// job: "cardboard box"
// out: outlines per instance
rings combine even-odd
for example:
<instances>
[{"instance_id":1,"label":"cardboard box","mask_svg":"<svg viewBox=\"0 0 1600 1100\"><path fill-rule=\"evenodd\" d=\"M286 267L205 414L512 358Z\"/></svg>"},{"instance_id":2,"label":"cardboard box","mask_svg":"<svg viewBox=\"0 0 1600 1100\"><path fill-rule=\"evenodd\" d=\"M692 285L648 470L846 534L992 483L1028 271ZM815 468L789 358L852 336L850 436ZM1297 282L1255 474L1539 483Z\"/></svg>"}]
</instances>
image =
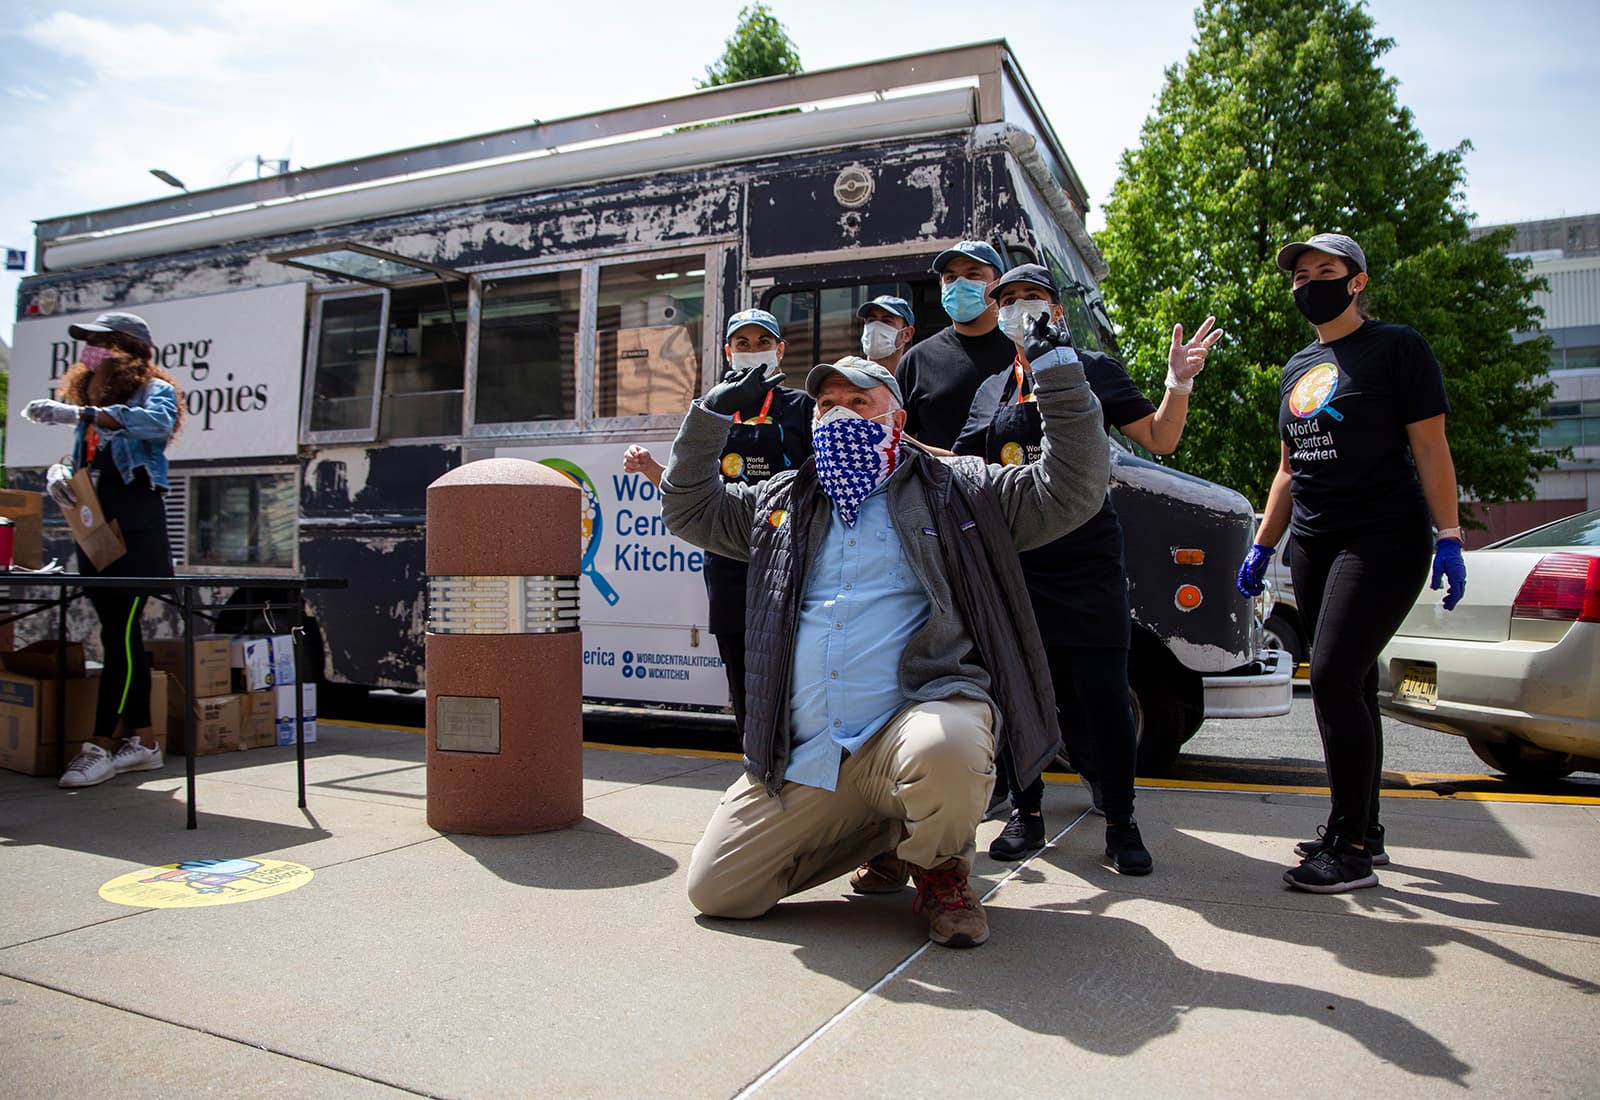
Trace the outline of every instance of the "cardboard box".
<instances>
[{"instance_id":1,"label":"cardboard box","mask_svg":"<svg viewBox=\"0 0 1600 1100\"><path fill-rule=\"evenodd\" d=\"M35 570L42 566L42 525L43 493L4 489L0 493L0 515L12 520L14 525L13 563L18 566Z\"/></svg>"},{"instance_id":2,"label":"cardboard box","mask_svg":"<svg viewBox=\"0 0 1600 1100\"><path fill-rule=\"evenodd\" d=\"M293 693L297 685L283 685L274 689L277 715L277 745L295 745L295 701ZM298 686L301 693L301 703L304 726L304 741L308 744L317 742L316 703L316 682L309 682Z\"/></svg>"},{"instance_id":3,"label":"cardboard box","mask_svg":"<svg viewBox=\"0 0 1600 1100\"><path fill-rule=\"evenodd\" d=\"M274 678L274 686L293 684L297 681L294 656L293 639L289 634L271 636L270 640L273 660Z\"/></svg>"},{"instance_id":4,"label":"cardboard box","mask_svg":"<svg viewBox=\"0 0 1600 1100\"><path fill-rule=\"evenodd\" d=\"M241 733L241 748L271 747L277 744L277 711L275 689L243 696L244 715Z\"/></svg>"},{"instance_id":5,"label":"cardboard box","mask_svg":"<svg viewBox=\"0 0 1600 1100\"><path fill-rule=\"evenodd\" d=\"M209 755L227 751L237 751L242 747L243 695L231 694L198 699L195 703L195 719L196 755Z\"/></svg>"},{"instance_id":6,"label":"cardboard box","mask_svg":"<svg viewBox=\"0 0 1600 1100\"><path fill-rule=\"evenodd\" d=\"M46 639L33 643L18 651L0 653L0 664L7 671L41 680L54 679L62 648L55 639ZM65 677L70 678L84 678L87 674L83 645L76 643L67 643L65 647Z\"/></svg>"},{"instance_id":7,"label":"cardboard box","mask_svg":"<svg viewBox=\"0 0 1600 1100\"><path fill-rule=\"evenodd\" d=\"M266 690L275 686L272 640L267 637L251 637L241 636L232 639L230 661L232 669L232 685L235 692L246 693Z\"/></svg>"},{"instance_id":8,"label":"cardboard box","mask_svg":"<svg viewBox=\"0 0 1600 1100\"><path fill-rule=\"evenodd\" d=\"M107 522L94 488L89 468L77 470L68 484L76 501L75 505L62 507L62 514L78 545L97 570L103 570L126 554L126 545L115 520Z\"/></svg>"},{"instance_id":9,"label":"cardboard box","mask_svg":"<svg viewBox=\"0 0 1600 1100\"><path fill-rule=\"evenodd\" d=\"M0 673L0 767L30 775L52 776L60 773L61 765L56 754L56 686L54 678L39 679L11 673ZM66 758L69 762L93 732L100 684L98 675L66 680L66 721L64 729ZM170 677L156 670L151 676L151 740L167 750L167 712ZM129 730L120 723L114 735L125 736Z\"/></svg>"},{"instance_id":10,"label":"cardboard box","mask_svg":"<svg viewBox=\"0 0 1600 1100\"><path fill-rule=\"evenodd\" d=\"M145 647L151 656L155 667L171 674L180 686L197 698L225 695L231 692L231 638L221 635L208 635L193 638L194 667L193 676L185 677L183 666L183 643L181 639L167 639L145 642ZM182 704L180 699L176 713L182 717ZM188 691L188 686L192 682L192 691Z\"/></svg>"}]
</instances>

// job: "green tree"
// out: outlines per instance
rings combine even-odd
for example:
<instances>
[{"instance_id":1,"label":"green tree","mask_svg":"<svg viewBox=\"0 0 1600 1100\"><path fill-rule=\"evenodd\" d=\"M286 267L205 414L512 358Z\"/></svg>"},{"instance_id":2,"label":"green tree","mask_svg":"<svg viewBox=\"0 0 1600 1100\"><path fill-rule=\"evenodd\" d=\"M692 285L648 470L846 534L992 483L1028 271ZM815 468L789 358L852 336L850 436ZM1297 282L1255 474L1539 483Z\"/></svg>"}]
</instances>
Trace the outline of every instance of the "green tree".
<instances>
[{"instance_id":1,"label":"green tree","mask_svg":"<svg viewBox=\"0 0 1600 1100\"><path fill-rule=\"evenodd\" d=\"M1317 231L1346 232L1362 243L1373 275L1366 298L1374 316L1412 325L1430 342L1442 366L1452 407L1448 430L1463 492L1484 502L1527 498L1534 472L1554 465L1554 455L1537 448L1540 409L1554 390L1546 378L1546 340L1514 344L1510 334L1539 327L1528 263L1501 255L1509 232L1471 240L1461 187L1467 144L1430 152L1378 61L1394 44L1376 36L1365 6L1345 0L1203 0L1192 50L1168 71L1156 110L1143 124L1140 147L1124 153L1098 242L1112 271L1103 289L1123 337L1130 373L1148 393L1162 386L1171 324L1193 325L1212 312L1227 332L1198 381L1177 465L1242 491L1260 507L1279 460L1277 418L1281 365L1315 335L1296 309L1274 258L1281 245Z\"/></svg>"},{"instance_id":2,"label":"green tree","mask_svg":"<svg viewBox=\"0 0 1600 1100\"><path fill-rule=\"evenodd\" d=\"M707 67L705 80L696 82L696 87L701 89L761 78L800 73L802 68L798 51L783 25L767 5L758 1L741 9L737 26L732 36L726 40L724 52L715 64Z\"/></svg>"}]
</instances>

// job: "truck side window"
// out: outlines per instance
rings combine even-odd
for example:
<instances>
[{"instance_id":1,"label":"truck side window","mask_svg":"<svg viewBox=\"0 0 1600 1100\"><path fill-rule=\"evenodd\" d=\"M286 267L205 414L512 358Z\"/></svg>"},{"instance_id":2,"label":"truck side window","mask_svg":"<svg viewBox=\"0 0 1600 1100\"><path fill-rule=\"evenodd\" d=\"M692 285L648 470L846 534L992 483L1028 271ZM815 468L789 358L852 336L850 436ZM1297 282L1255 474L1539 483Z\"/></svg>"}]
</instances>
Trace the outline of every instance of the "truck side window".
<instances>
[{"instance_id":1,"label":"truck side window","mask_svg":"<svg viewBox=\"0 0 1600 1100\"><path fill-rule=\"evenodd\" d=\"M478 338L475 418L477 423L510 423L575 419L577 347L580 324L580 271L562 271L487 281L483 284Z\"/></svg>"},{"instance_id":2,"label":"truck side window","mask_svg":"<svg viewBox=\"0 0 1600 1100\"><path fill-rule=\"evenodd\" d=\"M892 280L847 286L779 290L768 295L764 306L778 318L786 344L784 364L787 385L802 389L806 373L818 362L833 362L845 355L861 355L860 338L864 322L856 316L856 309L880 295L891 295L903 298L910 302L919 319L916 336L919 340L937 329L931 326L925 333L920 320L927 311L911 284ZM938 307L937 285L933 285L933 307ZM937 320L949 324L941 311ZM930 314L929 325L935 320Z\"/></svg>"},{"instance_id":3,"label":"truck side window","mask_svg":"<svg viewBox=\"0 0 1600 1100\"><path fill-rule=\"evenodd\" d=\"M599 271L596 334L594 417L685 413L699 389L706 271L704 255L697 255L602 266Z\"/></svg>"},{"instance_id":4,"label":"truck side window","mask_svg":"<svg viewBox=\"0 0 1600 1100\"><path fill-rule=\"evenodd\" d=\"M310 420L310 431L370 431L374 394L383 329L384 293L376 293L328 298L321 302Z\"/></svg>"},{"instance_id":5,"label":"truck side window","mask_svg":"<svg viewBox=\"0 0 1600 1100\"><path fill-rule=\"evenodd\" d=\"M466 290L462 285L449 289L450 299L438 284L392 291L383 374L383 396L380 414L380 439L455 436L461 431L463 374L463 349L467 312Z\"/></svg>"}]
</instances>

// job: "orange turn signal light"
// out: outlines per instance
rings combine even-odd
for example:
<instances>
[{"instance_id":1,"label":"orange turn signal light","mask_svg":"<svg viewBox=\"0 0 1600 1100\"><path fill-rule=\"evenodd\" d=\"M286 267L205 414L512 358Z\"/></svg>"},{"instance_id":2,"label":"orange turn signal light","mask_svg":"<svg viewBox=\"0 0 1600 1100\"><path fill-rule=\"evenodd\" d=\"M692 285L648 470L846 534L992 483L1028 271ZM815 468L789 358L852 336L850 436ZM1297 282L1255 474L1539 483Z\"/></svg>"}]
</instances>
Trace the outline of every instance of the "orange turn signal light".
<instances>
[{"instance_id":1,"label":"orange turn signal light","mask_svg":"<svg viewBox=\"0 0 1600 1100\"><path fill-rule=\"evenodd\" d=\"M1205 560L1205 553L1203 549L1187 548L1178 548L1173 551L1173 558L1176 563L1182 565L1203 565Z\"/></svg>"},{"instance_id":2,"label":"orange turn signal light","mask_svg":"<svg viewBox=\"0 0 1600 1100\"><path fill-rule=\"evenodd\" d=\"M1175 597L1175 604L1184 611L1190 611L1198 607L1202 602L1203 598L1201 590L1197 586L1190 584L1185 584L1178 588Z\"/></svg>"}]
</instances>

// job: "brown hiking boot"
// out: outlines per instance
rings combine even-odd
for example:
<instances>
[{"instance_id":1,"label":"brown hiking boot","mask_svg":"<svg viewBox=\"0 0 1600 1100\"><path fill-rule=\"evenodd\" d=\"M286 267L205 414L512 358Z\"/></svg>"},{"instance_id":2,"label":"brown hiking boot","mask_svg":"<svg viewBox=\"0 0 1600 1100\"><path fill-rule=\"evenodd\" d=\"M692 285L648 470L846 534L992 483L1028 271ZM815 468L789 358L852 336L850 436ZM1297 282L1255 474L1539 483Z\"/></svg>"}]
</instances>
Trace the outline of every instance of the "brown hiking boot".
<instances>
[{"instance_id":1,"label":"brown hiking boot","mask_svg":"<svg viewBox=\"0 0 1600 1100\"><path fill-rule=\"evenodd\" d=\"M983 944L989 935L987 916L975 892L969 884L967 875L953 858L935 867L926 869L913 867L911 874L919 890L912 911L926 912L929 918L929 937L934 943L953 948L973 947Z\"/></svg>"},{"instance_id":2,"label":"brown hiking boot","mask_svg":"<svg viewBox=\"0 0 1600 1100\"><path fill-rule=\"evenodd\" d=\"M906 885L910 872L910 864L896 857L891 850L873 857L863 864L851 875L850 884L854 892L862 894L883 894L896 892Z\"/></svg>"}]
</instances>

